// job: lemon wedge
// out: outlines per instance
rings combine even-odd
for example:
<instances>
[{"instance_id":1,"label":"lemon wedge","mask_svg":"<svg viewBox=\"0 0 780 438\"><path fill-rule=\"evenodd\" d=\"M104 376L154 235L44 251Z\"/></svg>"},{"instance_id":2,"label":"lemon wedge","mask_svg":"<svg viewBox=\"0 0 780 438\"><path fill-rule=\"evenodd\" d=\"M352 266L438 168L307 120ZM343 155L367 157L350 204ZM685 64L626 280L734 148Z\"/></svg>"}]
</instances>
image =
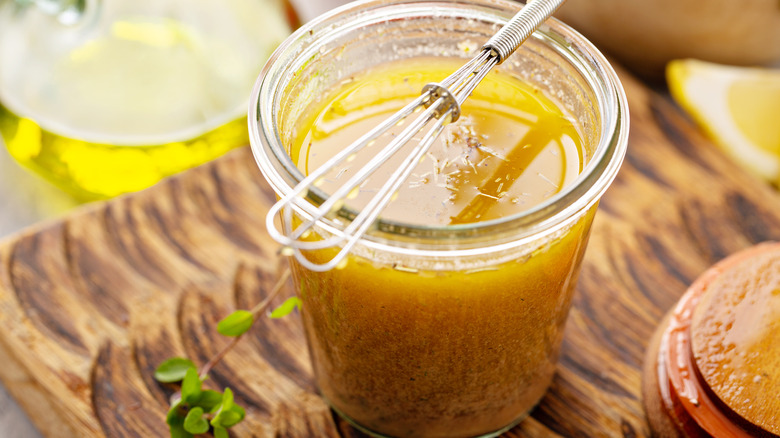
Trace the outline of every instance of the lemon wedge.
<instances>
[{"instance_id":1,"label":"lemon wedge","mask_svg":"<svg viewBox=\"0 0 780 438\"><path fill-rule=\"evenodd\" d=\"M780 184L780 70L761 68L728 66L689 59L671 61L667 66L666 73L671 96L687 111L715 142L739 163L754 174L776 184Z\"/></svg>"}]
</instances>

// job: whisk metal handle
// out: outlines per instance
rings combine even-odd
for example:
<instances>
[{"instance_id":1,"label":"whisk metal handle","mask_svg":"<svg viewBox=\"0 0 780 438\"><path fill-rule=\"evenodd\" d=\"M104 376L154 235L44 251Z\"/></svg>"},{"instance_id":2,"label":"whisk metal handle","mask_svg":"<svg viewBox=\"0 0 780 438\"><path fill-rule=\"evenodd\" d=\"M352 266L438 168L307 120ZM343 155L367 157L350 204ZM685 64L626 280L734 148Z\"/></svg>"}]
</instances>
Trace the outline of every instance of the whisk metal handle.
<instances>
[{"instance_id":1,"label":"whisk metal handle","mask_svg":"<svg viewBox=\"0 0 780 438\"><path fill-rule=\"evenodd\" d=\"M528 3L504 26L483 45L483 50L487 49L492 51L498 58L498 64L502 62L518 48L534 31L538 26L549 18L565 0L528 0Z\"/></svg>"}]
</instances>

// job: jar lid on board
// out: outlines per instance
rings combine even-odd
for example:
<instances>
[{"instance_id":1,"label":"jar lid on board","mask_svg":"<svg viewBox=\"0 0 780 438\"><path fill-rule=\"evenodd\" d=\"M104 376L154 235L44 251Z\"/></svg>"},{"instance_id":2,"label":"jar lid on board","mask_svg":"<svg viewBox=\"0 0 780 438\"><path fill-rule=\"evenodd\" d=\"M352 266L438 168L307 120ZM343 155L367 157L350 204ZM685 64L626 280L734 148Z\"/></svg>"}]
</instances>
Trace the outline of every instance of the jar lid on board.
<instances>
[{"instance_id":1,"label":"jar lid on board","mask_svg":"<svg viewBox=\"0 0 780 438\"><path fill-rule=\"evenodd\" d=\"M694 282L658 328L648 351L643 378L643 397L651 427L656 435L667 437L725 437L780 436L780 339L777 335L780 331L780 243L764 243L734 254L713 266Z\"/></svg>"}]
</instances>

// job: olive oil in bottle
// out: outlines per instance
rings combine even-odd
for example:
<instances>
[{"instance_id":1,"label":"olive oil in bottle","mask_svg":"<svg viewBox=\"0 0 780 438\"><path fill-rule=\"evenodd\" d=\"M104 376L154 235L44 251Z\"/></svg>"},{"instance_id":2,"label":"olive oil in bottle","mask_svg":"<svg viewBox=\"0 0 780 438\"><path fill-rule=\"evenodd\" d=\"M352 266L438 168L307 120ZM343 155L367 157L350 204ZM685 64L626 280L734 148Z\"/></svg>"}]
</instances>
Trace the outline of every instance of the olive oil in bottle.
<instances>
[{"instance_id":1,"label":"olive oil in bottle","mask_svg":"<svg viewBox=\"0 0 780 438\"><path fill-rule=\"evenodd\" d=\"M85 10L51 12L28 2L7 2L0 6L0 133L14 159L82 200L105 198L151 186L162 178L220 156L228 150L248 143L245 115L252 84L271 51L289 34L293 26L288 5L280 0L117 0L110 2L85 2Z\"/></svg>"}]
</instances>

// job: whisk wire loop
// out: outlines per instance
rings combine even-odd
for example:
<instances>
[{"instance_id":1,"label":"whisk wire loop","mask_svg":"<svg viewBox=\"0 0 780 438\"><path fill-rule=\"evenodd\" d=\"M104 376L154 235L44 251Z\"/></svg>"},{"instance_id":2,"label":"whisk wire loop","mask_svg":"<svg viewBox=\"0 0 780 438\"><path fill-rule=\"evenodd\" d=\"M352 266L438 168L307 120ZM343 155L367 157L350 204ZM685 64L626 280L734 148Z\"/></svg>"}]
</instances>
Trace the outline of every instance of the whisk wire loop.
<instances>
[{"instance_id":1,"label":"whisk wire loop","mask_svg":"<svg viewBox=\"0 0 780 438\"><path fill-rule=\"evenodd\" d=\"M419 97L330 159L307 176L269 210L266 221L270 236L283 245L283 252L294 256L304 268L314 271L325 271L338 267L361 237L375 224L378 217L413 170L425 155L446 124L457 120L460 115L460 107L494 66L501 63L551 15L564 0L534 0L524 7L482 47L480 53L440 83L427 83ZM351 197L372 174L434 120L422 137L379 189L343 230L329 226L329 237L318 236L318 239L307 239L313 227L329 216L341 210L347 198ZM346 161L398 124L403 123L415 112L420 112L400 133L318 206L308 200L320 180L336 167ZM334 256L322 263L310 261L303 252L327 248L339 248ZM277 228L275 220L278 215L281 219L282 229Z\"/></svg>"},{"instance_id":2,"label":"whisk wire loop","mask_svg":"<svg viewBox=\"0 0 780 438\"><path fill-rule=\"evenodd\" d=\"M318 181L334 168L365 147L382 134L403 120L420 107L428 96L423 94L382 123L342 150L316 169L295 186L293 190L272 206L266 217L266 223L270 236L285 247L305 243L298 239L316 223L315 217L322 218L335 208L337 203L343 200L344 196L354 187L342 186L344 194L340 196L330 195L318 208L305 199L312 187L316 186ZM299 208L313 219L303 223L294 230L290 230L289 236L277 228L274 219L279 212L293 205ZM308 247L305 249L316 249L322 245ZM335 239L330 242L340 241L344 239ZM282 222L288 223L286 216Z\"/></svg>"}]
</instances>

